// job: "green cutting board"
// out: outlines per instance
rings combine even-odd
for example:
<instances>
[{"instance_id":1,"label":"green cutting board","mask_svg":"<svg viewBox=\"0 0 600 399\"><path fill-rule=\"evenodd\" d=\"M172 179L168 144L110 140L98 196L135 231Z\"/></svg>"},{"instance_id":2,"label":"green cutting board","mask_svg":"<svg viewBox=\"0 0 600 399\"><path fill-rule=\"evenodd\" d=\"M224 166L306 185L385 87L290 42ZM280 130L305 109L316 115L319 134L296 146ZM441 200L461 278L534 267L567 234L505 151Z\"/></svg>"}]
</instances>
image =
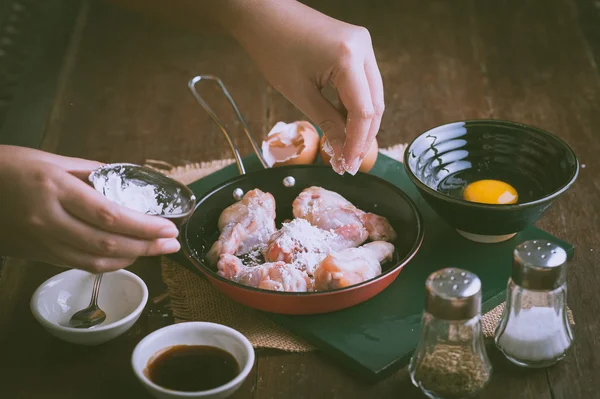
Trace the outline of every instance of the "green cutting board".
<instances>
[{"instance_id":1,"label":"green cutting board","mask_svg":"<svg viewBox=\"0 0 600 399\"><path fill-rule=\"evenodd\" d=\"M442 220L437 215L428 205L408 178L401 163L380 153L376 163L370 173L387 180L404 190L415 202L424 219L424 242L417 255L402 270L395 282L377 296L352 308L322 315L296 316L265 314L279 324L305 339L351 371L357 372L366 379L374 381L407 364L418 342L421 313L424 305L424 281L432 271L447 267L458 267L470 270L478 275L482 281L483 297L483 311L487 312L504 301L507 280L510 274L513 248L520 242L530 239L549 239L564 247L571 259L574 251L573 246L535 227L531 227L509 240L499 244L481 244L472 242L464 238ZM231 165L189 185L199 199L214 187L238 174L236 165ZM261 166L255 154L243 158L247 172L260 170ZM201 275L180 252L175 260Z\"/></svg>"}]
</instances>

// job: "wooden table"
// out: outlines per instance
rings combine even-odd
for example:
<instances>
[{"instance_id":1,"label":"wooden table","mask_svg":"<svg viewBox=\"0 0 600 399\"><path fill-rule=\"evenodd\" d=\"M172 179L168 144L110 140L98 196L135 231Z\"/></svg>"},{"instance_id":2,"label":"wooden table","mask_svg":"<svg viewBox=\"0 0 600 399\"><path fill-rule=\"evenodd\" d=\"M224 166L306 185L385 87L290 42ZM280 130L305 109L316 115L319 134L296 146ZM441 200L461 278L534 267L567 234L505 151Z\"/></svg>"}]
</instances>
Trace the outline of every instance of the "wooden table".
<instances>
[{"instance_id":1,"label":"wooden table","mask_svg":"<svg viewBox=\"0 0 600 399\"><path fill-rule=\"evenodd\" d=\"M576 342L568 357L554 368L529 372L510 367L492 350L496 373L481 398L600 398L600 317L600 272L600 183L598 159L600 152L600 8L598 2L581 0L495 1L331 1L309 2L324 13L370 28L385 87L386 109L379 137L380 147L405 142L435 125L467 118L500 118L532 124L558 134L574 148L583 166L577 183L543 218L538 226L576 245L576 254L569 271L570 305L576 318ZM209 33L203 35L181 31L99 2L83 3L61 71L58 89L44 132L43 149L61 154L110 162L123 161L141 163L150 158L178 165L188 161L207 161L231 156L224 138L187 91L186 81L197 73L213 73L221 77L231 91L256 135L264 135L275 122L305 118L266 82L241 49L229 39ZM135 344L149 332L171 321L163 305L150 304L141 320L125 335L100 347L71 346L50 336L34 320L28 309L30 295L42 281L62 270L51 266L10 259L0 278L0 398L68 398L149 397L132 374L129 359ZM255 369L235 398L421 398L404 369L376 385L364 383L318 353L299 354L259 351ZM158 258L140 259L129 269L145 278L152 298L164 293ZM250 149L224 100L215 106L236 134L240 148L247 154Z\"/></svg>"}]
</instances>

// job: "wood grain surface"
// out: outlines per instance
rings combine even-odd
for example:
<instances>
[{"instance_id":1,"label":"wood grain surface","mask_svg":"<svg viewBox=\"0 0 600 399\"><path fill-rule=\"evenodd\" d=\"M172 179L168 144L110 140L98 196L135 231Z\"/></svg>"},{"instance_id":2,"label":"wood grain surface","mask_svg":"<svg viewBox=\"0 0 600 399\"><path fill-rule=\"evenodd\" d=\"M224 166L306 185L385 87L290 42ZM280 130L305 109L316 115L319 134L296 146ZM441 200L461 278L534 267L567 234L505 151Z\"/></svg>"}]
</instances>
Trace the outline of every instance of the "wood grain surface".
<instances>
[{"instance_id":1,"label":"wood grain surface","mask_svg":"<svg viewBox=\"0 0 600 399\"><path fill-rule=\"evenodd\" d=\"M311 0L308 4L333 17L369 28L385 87L386 109L378 138L381 147L408 141L426 129L452 121L471 118L506 119L531 124L559 135L571 145L583 164L576 185L539 221L539 227L577 246L569 274L569 303L576 319L575 344L567 358L553 368L529 371L512 367L490 346L495 374L480 398L599 398L600 336L600 273L600 184L598 156L600 152L600 78L597 63L600 58L600 6L597 1L571 0L436 1L430 0L373 1ZM178 164L231 157L224 137L187 91L187 80L197 74L216 74L225 82L244 114L255 136L260 139L279 120L289 121L306 118L267 83L240 47L228 38L209 32L188 32L99 1L85 2L63 67L62 80L46 129L43 149L61 154L110 162L123 161L141 163L150 158ZM128 360L136 343L151 331L171 322L167 302L156 304L150 301L144 316L127 334L99 348L72 346L50 337L29 313L29 297L40 283L61 270L52 266L9 259L0 278L0 398L66 398L149 397L134 377ZM290 354L273 351L259 351L253 373L234 398L421 398L420 392L413 387L405 369L376 384L368 384L341 369L319 353ZM158 258L140 259L128 269L145 278L152 299L164 293ZM225 100L209 87L205 88L214 108L234 133L242 153L252 151Z\"/></svg>"}]
</instances>

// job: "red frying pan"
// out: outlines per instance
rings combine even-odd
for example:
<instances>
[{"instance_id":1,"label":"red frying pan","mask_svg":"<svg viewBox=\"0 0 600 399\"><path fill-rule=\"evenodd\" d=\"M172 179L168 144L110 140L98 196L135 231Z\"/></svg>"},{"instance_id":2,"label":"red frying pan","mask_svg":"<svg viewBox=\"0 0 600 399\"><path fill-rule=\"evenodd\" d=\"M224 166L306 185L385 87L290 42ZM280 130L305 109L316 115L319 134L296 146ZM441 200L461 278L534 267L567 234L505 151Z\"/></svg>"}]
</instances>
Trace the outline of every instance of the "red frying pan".
<instances>
[{"instance_id":1,"label":"red frying pan","mask_svg":"<svg viewBox=\"0 0 600 399\"><path fill-rule=\"evenodd\" d=\"M195 98L219 126L231 146L240 174L210 190L204 197L198 199L194 212L181 228L181 240L184 253L194 266L219 290L232 299L246 306L268 312L283 314L314 314L330 312L350 307L372 298L391 284L398 276L403 267L415 256L423 241L423 223L421 215L413 201L402 190L381 178L363 173L358 173L354 176L336 174L330 166L316 165L287 166L268 168L259 149L234 101L219 78L212 76L196 76L187 84ZM285 292L254 288L232 281L217 274L217 268L205 259L207 253L220 234L217 223L222 210L239 200L242 194L257 188L275 196L277 215L276 222L279 227L283 220L292 219L292 202L302 190L311 186L318 186L339 193L359 209L386 217L396 232L395 251L392 261L382 265L382 273L374 278L349 287L325 291L303 292ZM239 153L230 135L214 113L196 90L197 83L206 80L217 82L233 108L265 169L247 174Z\"/></svg>"}]
</instances>

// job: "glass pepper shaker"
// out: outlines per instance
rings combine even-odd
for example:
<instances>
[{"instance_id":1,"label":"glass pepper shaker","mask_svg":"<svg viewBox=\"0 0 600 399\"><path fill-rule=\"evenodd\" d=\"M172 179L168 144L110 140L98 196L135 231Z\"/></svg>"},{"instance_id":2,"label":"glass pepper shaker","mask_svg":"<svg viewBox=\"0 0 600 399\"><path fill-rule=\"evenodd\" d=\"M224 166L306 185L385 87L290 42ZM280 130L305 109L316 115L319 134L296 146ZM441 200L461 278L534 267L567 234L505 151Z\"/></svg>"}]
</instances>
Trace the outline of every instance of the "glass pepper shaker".
<instances>
[{"instance_id":1,"label":"glass pepper shaker","mask_svg":"<svg viewBox=\"0 0 600 399\"><path fill-rule=\"evenodd\" d=\"M422 319L419 343L409 365L409 371L413 384L422 390L425 395L431 398L449 399L469 397L485 387L492 374L492 366L486 353L482 328L481 309L481 281L474 273L456 268L446 268L433 273L426 279L426 301Z\"/></svg>"},{"instance_id":2,"label":"glass pepper shaker","mask_svg":"<svg viewBox=\"0 0 600 399\"><path fill-rule=\"evenodd\" d=\"M547 367L562 359L573 342L573 336L567 316L566 300L567 294L566 280L567 270L567 255L564 249L554 243L544 240L532 240L524 242L515 248L513 255L512 274L508 281L506 302L502 318L495 332L494 340L496 345L509 361L524 367Z\"/></svg>"}]
</instances>

